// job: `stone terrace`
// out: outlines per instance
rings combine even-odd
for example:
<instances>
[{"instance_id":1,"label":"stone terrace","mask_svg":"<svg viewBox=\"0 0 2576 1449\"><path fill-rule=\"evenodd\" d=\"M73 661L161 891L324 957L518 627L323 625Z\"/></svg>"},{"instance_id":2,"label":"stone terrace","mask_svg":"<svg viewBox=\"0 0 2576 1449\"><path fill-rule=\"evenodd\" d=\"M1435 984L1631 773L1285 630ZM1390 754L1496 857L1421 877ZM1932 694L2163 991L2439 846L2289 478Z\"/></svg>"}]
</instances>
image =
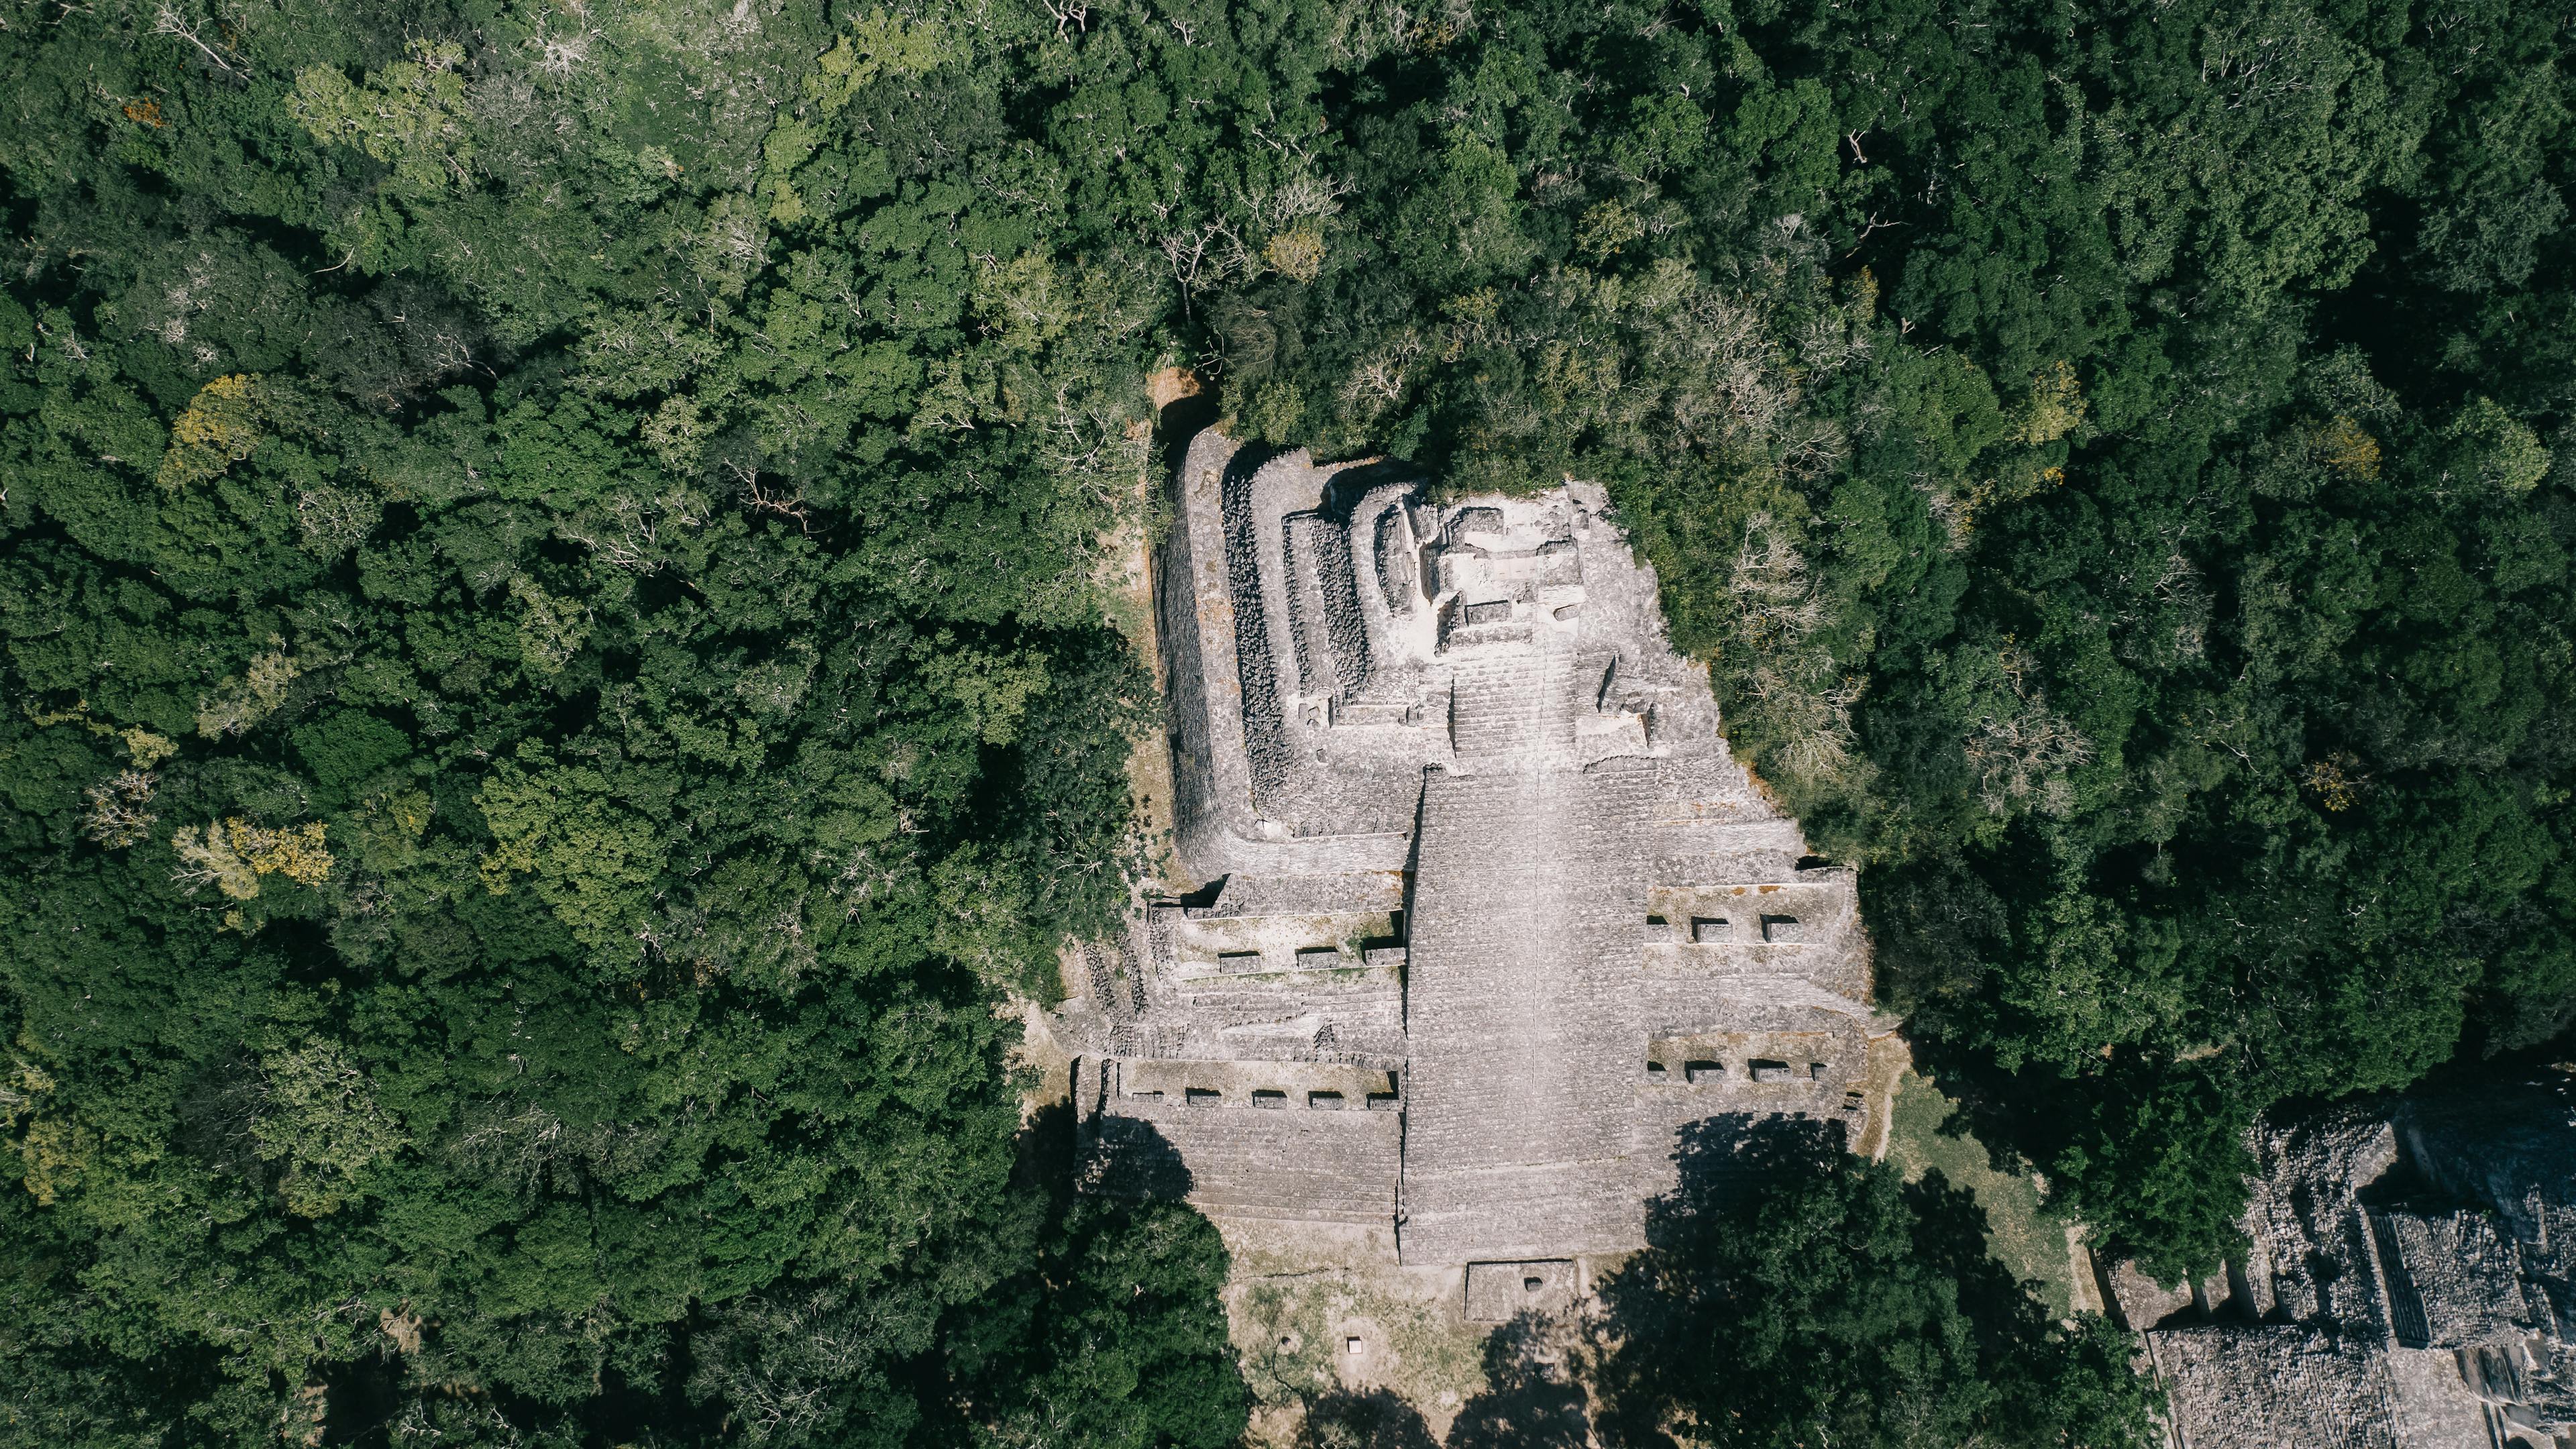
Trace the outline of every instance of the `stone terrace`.
<instances>
[{"instance_id":1,"label":"stone terrace","mask_svg":"<svg viewBox=\"0 0 2576 1449\"><path fill-rule=\"evenodd\" d=\"M1583 1260L1641 1247L1646 1200L1673 1185L1675 1135L1705 1118L1800 1112L1860 1127L1869 1036L1867 957L1848 872L1809 865L1803 840L1726 753L1705 673L1666 643L1653 574L1637 562L1597 488L1439 501L1421 481L1380 465L1316 466L1303 454L1259 455L1209 431L1188 449L1156 585L1170 701L1177 854L1202 888L1140 907L1124 941L1084 952L1088 981L1059 1014L1058 1037L1073 1045L1086 1186L1098 1192L1183 1195L1216 1218L1391 1228L1403 1264L1455 1270L1484 1307L1576 1292Z\"/></svg>"}]
</instances>

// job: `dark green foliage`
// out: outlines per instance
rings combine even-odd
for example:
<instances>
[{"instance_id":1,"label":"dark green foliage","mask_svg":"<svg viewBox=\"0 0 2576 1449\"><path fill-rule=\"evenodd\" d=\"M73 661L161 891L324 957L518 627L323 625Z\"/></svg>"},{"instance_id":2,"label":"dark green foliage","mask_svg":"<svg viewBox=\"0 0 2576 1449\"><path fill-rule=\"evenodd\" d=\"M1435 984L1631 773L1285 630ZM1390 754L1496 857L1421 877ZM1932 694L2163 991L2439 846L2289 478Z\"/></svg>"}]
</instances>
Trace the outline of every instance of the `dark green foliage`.
<instances>
[{"instance_id":1,"label":"dark green foliage","mask_svg":"<svg viewBox=\"0 0 2576 1449\"><path fill-rule=\"evenodd\" d=\"M2563 208L2568 30L2556 14L2498 6L1987 6L1779 1L1683 13L1516 6L1327 86L1324 168L1350 185L1309 277L1264 267L1201 301L1239 428L1281 440L1414 454L1455 488L1541 486L1568 472L1601 478L1660 571L1676 640L1711 659L1732 742L1831 854L1867 864L1882 994L1980 1101L1986 1129L2078 1196L2115 1247L2205 1268L2233 1237L2237 1126L2272 1101L2401 1085L2454 1053L2527 1046L2576 1022L2567 815L2576 431Z\"/></svg>"},{"instance_id":2,"label":"dark green foliage","mask_svg":"<svg viewBox=\"0 0 2576 1449\"><path fill-rule=\"evenodd\" d=\"M1650 1248L1603 1282L1612 1346L1600 1370L1609 1416L1633 1438L1767 1449L1822 1443L1861 1446L1976 1443L2036 1446L2146 1446L2161 1439L2150 1413L2155 1390L2130 1370L2130 1341L2092 1313L2062 1326L1986 1252L1984 1211L1935 1171L1909 1186L1889 1167L1846 1155L1835 1132L1779 1129L1740 1143L1685 1144L1683 1189L1650 1217Z\"/></svg>"},{"instance_id":3,"label":"dark green foliage","mask_svg":"<svg viewBox=\"0 0 2576 1449\"><path fill-rule=\"evenodd\" d=\"M1208 1220L1178 1203L1079 1200L1058 1209L1033 1272L1003 1288L961 1318L952 1349L960 1383L992 1442L1062 1441L1113 1449L1221 1449L1238 1441L1248 1420L1249 1402L1217 1296L1227 1272L1226 1249Z\"/></svg>"},{"instance_id":4,"label":"dark green foliage","mask_svg":"<svg viewBox=\"0 0 2576 1449\"><path fill-rule=\"evenodd\" d=\"M1105 1439L1223 1437L1204 1294L1213 1246L1179 1217L1063 1218L1015 1187L1003 993L1052 994L1056 945L1112 918L1133 856L1124 753L1153 717L1145 673L1104 621L1094 565L1153 461L1146 373L1192 362L1239 435L1416 459L1459 490L1600 478L1661 575L1675 640L1711 663L1733 744L1833 855L1863 863L1883 996L2005 1143L2123 1248L2178 1267L2228 1250L2245 1120L2271 1102L2401 1085L2447 1057L2539 1043L2576 1021L2576 871L2569 844L2576 385L2566 22L2548 5L1857 3L1537 4L1421 12L1355 2L876 8L686 0L573 9L500 0L108 0L12 10L0 31L0 675L0 1034L7 1038L8 1432L35 1441L764 1442L937 1441L1077 1396ZM1128 1340L1082 1317L1091 1272L1168 1281L1171 1318ZM1058 1343L965 1350L960 1311L1009 1285Z\"/></svg>"},{"instance_id":5,"label":"dark green foliage","mask_svg":"<svg viewBox=\"0 0 2576 1449\"><path fill-rule=\"evenodd\" d=\"M11 1133L6 1441L902 1442L943 1420L942 1316L1026 1277L1042 1242L1017 1189L1004 989L1050 993L1059 940L1103 927L1126 898L1128 744L1153 718L1145 677L1088 586L1092 544L1145 459L1134 282L1056 255L1067 225L976 197L1005 140L890 165L856 137L924 74L992 96L1018 43L876 17L851 34L860 62L817 61L835 34L810 6L629 8L590 32L525 7L286 4L239 9L117 4L0 29L10 238L0 616L6 651L6 1113ZM1156 1219L1176 1317L1218 1322L1208 1229ZM1131 1345L1139 1415L1194 1443L1165 1383L1207 1354ZM765 172L801 133L844 167L801 219ZM933 359L964 379L926 402Z\"/></svg>"}]
</instances>

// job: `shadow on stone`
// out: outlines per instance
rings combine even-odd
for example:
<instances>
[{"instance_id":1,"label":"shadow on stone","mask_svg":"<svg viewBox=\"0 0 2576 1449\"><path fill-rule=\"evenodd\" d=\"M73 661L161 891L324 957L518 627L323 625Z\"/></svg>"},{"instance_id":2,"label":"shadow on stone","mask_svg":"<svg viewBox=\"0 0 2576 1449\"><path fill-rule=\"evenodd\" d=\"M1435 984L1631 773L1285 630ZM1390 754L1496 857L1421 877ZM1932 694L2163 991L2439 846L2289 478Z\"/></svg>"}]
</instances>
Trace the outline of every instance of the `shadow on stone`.
<instances>
[{"instance_id":1,"label":"shadow on stone","mask_svg":"<svg viewBox=\"0 0 2576 1449\"><path fill-rule=\"evenodd\" d=\"M1231 875L1219 875L1196 889L1173 897L1173 903L1186 908L1206 908L1216 905Z\"/></svg>"},{"instance_id":2,"label":"shadow on stone","mask_svg":"<svg viewBox=\"0 0 2576 1449\"><path fill-rule=\"evenodd\" d=\"M1678 1181L1674 1191L1648 1205L1647 1236L1650 1247L1670 1247L1677 1232L1698 1225L1710 1216L1744 1207L1766 1182L1784 1173L1810 1171L1817 1162L1838 1159L1845 1150L1845 1132L1839 1123L1810 1118L1727 1112L1683 1125L1678 1135L1675 1157Z\"/></svg>"},{"instance_id":3,"label":"shadow on stone","mask_svg":"<svg viewBox=\"0 0 2576 1449\"><path fill-rule=\"evenodd\" d=\"M1327 487L1322 503L1324 512L1338 522L1347 523L1362 499L1372 490L1384 485L1410 483L1423 478L1423 471L1404 460L1383 459L1356 465L1336 473Z\"/></svg>"},{"instance_id":4,"label":"shadow on stone","mask_svg":"<svg viewBox=\"0 0 2576 1449\"><path fill-rule=\"evenodd\" d=\"M1440 1449L1421 1413L1386 1389L1355 1391L1336 1389L1310 1402L1296 1442L1297 1449Z\"/></svg>"},{"instance_id":5,"label":"shadow on stone","mask_svg":"<svg viewBox=\"0 0 2576 1449\"><path fill-rule=\"evenodd\" d=\"M1446 1439L1446 1449L1573 1449L1593 1442L1589 1395L1571 1376L1569 1345L1563 1328L1535 1315L1523 1313L1496 1329L1485 1345L1484 1368L1489 1388L1464 1404Z\"/></svg>"},{"instance_id":6,"label":"shadow on stone","mask_svg":"<svg viewBox=\"0 0 2576 1449\"><path fill-rule=\"evenodd\" d=\"M1149 1119L1106 1113L1097 1118L1097 1136L1093 1150L1082 1165L1079 1181L1084 1189L1104 1196L1178 1201L1186 1197L1195 1185L1194 1177L1176 1146Z\"/></svg>"},{"instance_id":7,"label":"shadow on stone","mask_svg":"<svg viewBox=\"0 0 2576 1449\"><path fill-rule=\"evenodd\" d=\"M1683 1126L1676 1149L1677 1183L1672 1191L1649 1202L1645 1228L1648 1248L1601 1278L1590 1378L1605 1441L1667 1449L1676 1443L1664 1428L1677 1412L1732 1408L1726 1400L1777 1395L1778 1385L1716 1385L1712 1375L1731 1377L1743 1366L1720 1364L1753 1303L1742 1301L1721 1262L1735 1255L1726 1251L1760 1214L1765 1198L1795 1179L1815 1177L1844 1154L1841 1126L1813 1119L1737 1113L1713 1116Z\"/></svg>"},{"instance_id":8,"label":"shadow on stone","mask_svg":"<svg viewBox=\"0 0 2576 1449\"><path fill-rule=\"evenodd\" d=\"M1215 423L1221 412L1221 399L1213 388L1193 378L1194 391L1174 396L1159 407L1156 428L1163 446L1162 471L1167 477L1178 468L1191 442L1199 432Z\"/></svg>"}]
</instances>

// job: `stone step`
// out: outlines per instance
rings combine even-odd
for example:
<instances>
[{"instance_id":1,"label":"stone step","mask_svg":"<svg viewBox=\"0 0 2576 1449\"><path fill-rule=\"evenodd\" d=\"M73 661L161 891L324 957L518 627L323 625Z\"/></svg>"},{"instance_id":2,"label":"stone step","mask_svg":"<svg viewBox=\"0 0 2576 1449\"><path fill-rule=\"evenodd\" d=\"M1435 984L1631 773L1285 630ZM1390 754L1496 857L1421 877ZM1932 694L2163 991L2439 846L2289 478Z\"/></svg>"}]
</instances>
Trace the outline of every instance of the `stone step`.
<instances>
[{"instance_id":1,"label":"stone step","mask_svg":"<svg viewBox=\"0 0 2576 1449\"><path fill-rule=\"evenodd\" d=\"M1526 655L1463 665L1453 679L1450 716L1451 748L1461 756L1558 753L1570 750L1573 730L1567 661L1544 655Z\"/></svg>"}]
</instances>

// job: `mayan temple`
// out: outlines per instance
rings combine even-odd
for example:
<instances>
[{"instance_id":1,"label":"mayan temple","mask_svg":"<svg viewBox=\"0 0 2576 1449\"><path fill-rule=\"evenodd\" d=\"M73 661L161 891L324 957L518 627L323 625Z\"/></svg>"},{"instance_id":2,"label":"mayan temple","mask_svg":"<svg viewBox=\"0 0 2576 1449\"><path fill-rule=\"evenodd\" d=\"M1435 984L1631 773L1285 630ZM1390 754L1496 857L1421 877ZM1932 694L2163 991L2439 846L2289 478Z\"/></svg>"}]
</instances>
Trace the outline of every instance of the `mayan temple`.
<instances>
[{"instance_id":1,"label":"mayan temple","mask_svg":"<svg viewBox=\"0 0 2576 1449\"><path fill-rule=\"evenodd\" d=\"M1158 572L1158 623L1169 690L1177 854L1197 891L1147 904L1121 944L1087 952L1088 986L1066 1012L1086 1184L1099 1192L1182 1195L1215 1218L1388 1228L1402 1266L1459 1271L1470 1322L1565 1303L1585 1285L1589 1260L1642 1247L1646 1201L1671 1186L1678 1131L1727 1115L1808 1114L1861 1126L1870 1024L1867 953L1848 871L1809 864L1801 837L1728 755L1704 668L1679 658L1665 640L1656 587L1593 487L1441 501L1423 479L1379 465L1315 465L1303 452L1261 457L1209 430L1188 449Z\"/></svg>"}]
</instances>

